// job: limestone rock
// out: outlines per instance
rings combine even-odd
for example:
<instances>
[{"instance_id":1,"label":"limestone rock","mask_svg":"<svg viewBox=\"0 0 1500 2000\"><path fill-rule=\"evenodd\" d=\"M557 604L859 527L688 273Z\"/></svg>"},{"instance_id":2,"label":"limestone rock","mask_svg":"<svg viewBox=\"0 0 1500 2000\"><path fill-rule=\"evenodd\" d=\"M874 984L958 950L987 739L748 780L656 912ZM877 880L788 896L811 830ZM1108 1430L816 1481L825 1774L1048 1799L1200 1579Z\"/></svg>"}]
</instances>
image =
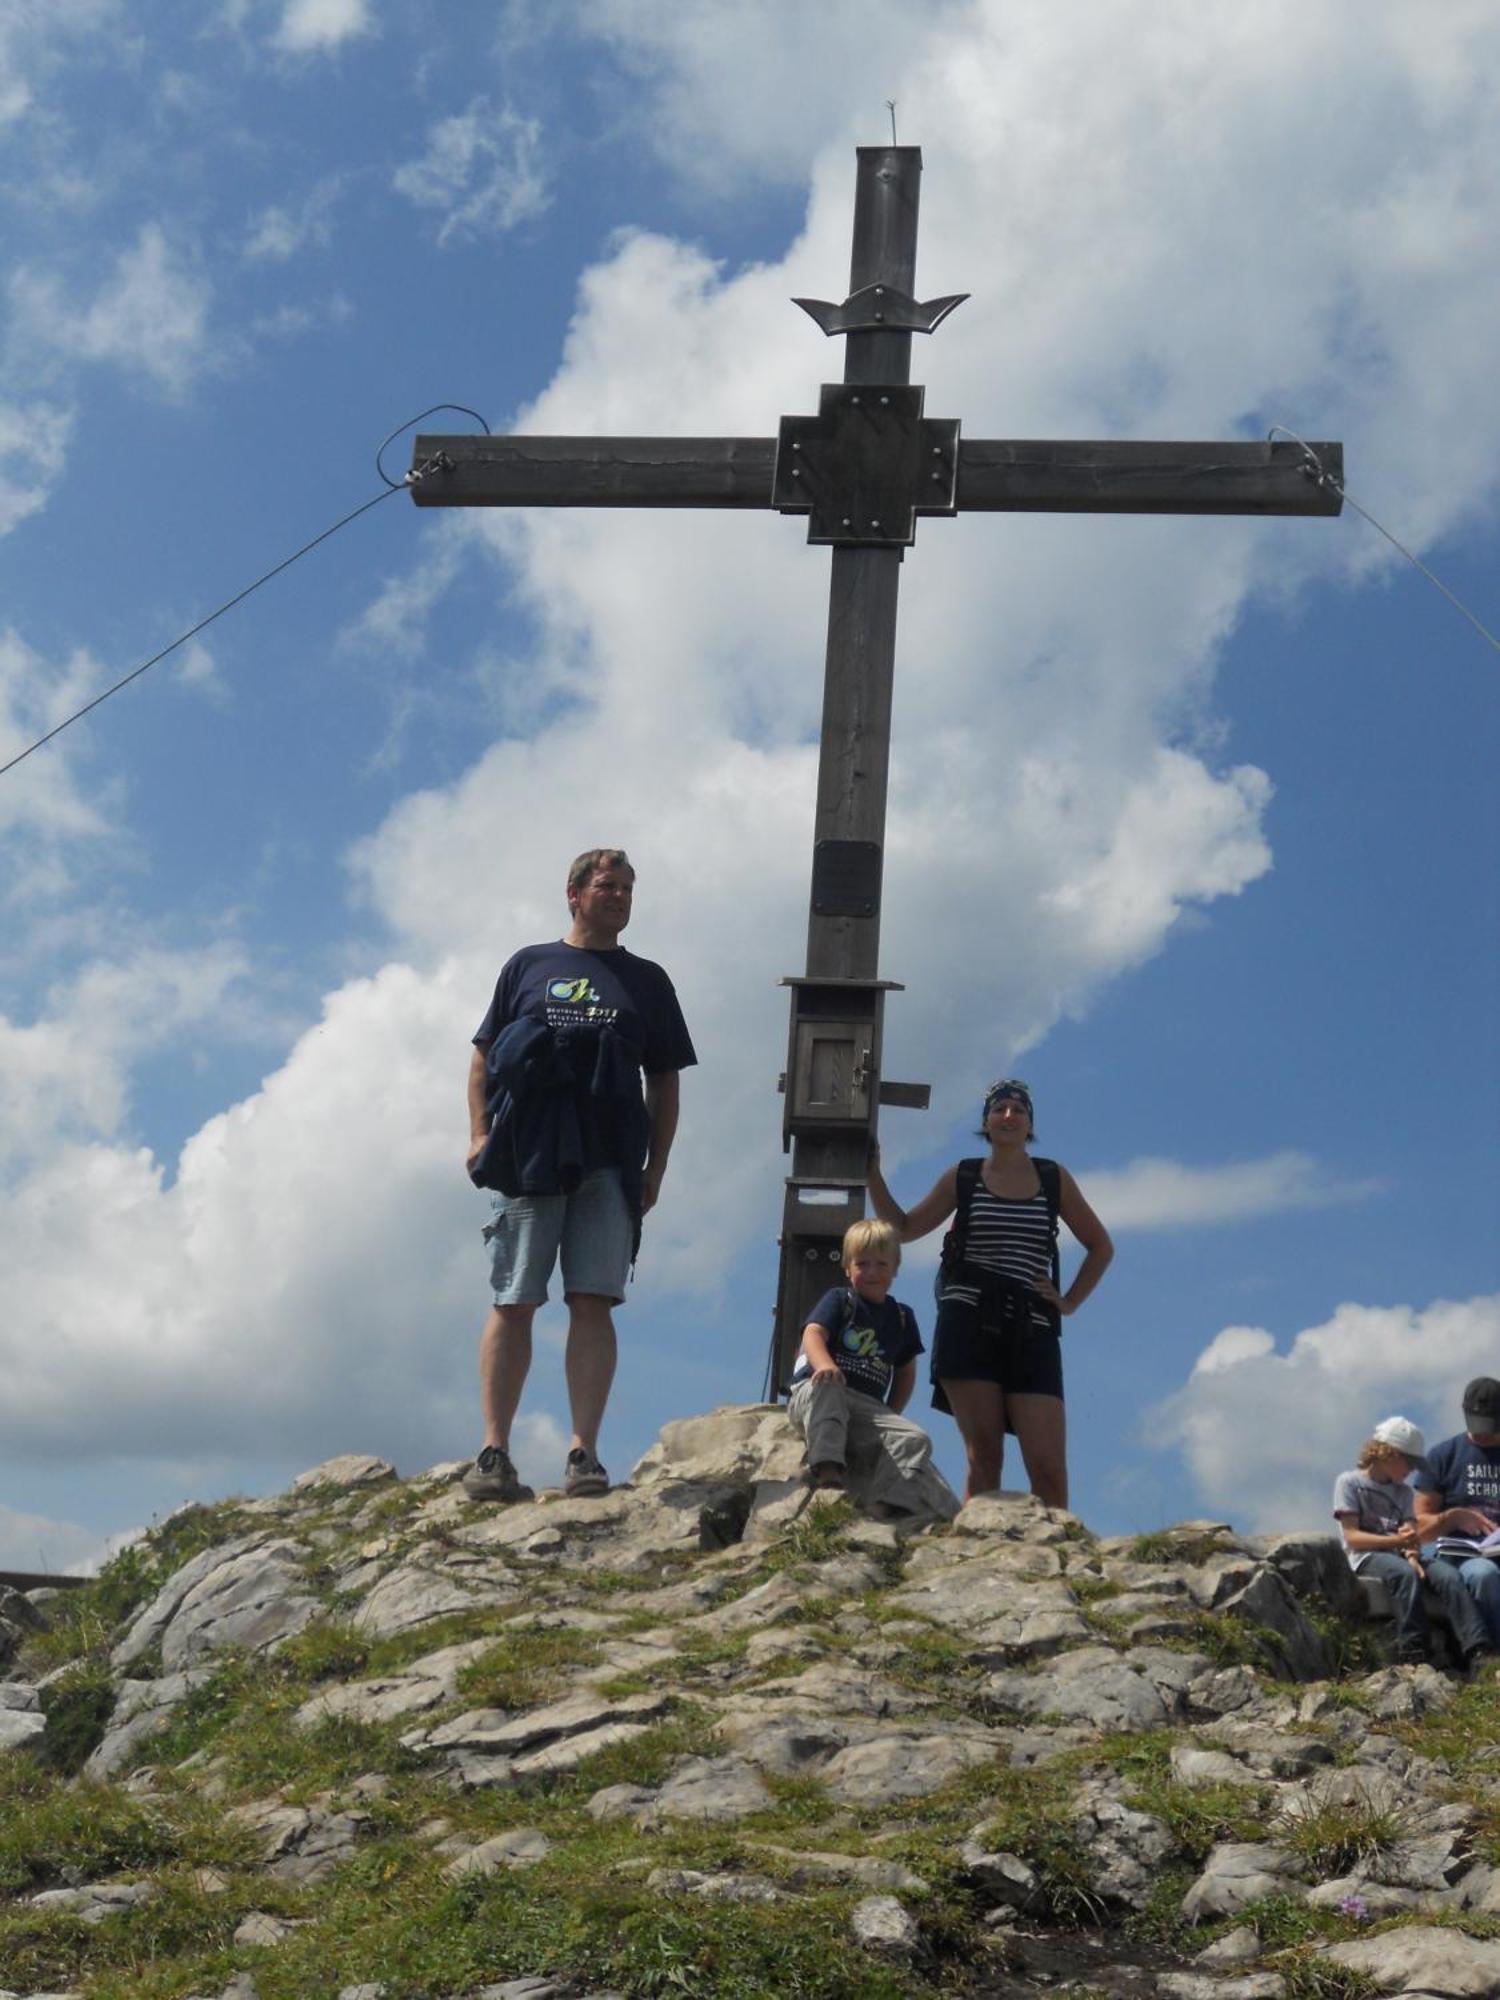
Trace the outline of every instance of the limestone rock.
<instances>
[{"instance_id":1,"label":"limestone rock","mask_svg":"<svg viewBox=\"0 0 1500 2000\"><path fill-rule=\"evenodd\" d=\"M1172 1714L1159 1689L1106 1648L1090 1647L1069 1652L1031 1676L1009 1673L992 1676L984 1685L985 1698L1003 1711L1032 1716L1056 1715L1108 1732L1149 1730L1165 1725Z\"/></svg>"},{"instance_id":2,"label":"limestone rock","mask_svg":"<svg viewBox=\"0 0 1500 2000\"><path fill-rule=\"evenodd\" d=\"M1320 1959L1364 1975L1379 1993L1441 1996L1441 2000L1491 2000L1500 1990L1500 1940L1478 1940L1451 1929L1413 1926L1332 1946L1319 1953Z\"/></svg>"},{"instance_id":3,"label":"limestone rock","mask_svg":"<svg viewBox=\"0 0 1500 2000\"><path fill-rule=\"evenodd\" d=\"M292 1719L296 1728L311 1728L330 1718L345 1717L372 1726L424 1712L453 1698L460 1669L494 1650L493 1640L481 1639L443 1648L413 1662L397 1674L338 1684L322 1691L298 1708Z\"/></svg>"},{"instance_id":4,"label":"limestone rock","mask_svg":"<svg viewBox=\"0 0 1500 2000\"><path fill-rule=\"evenodd\" d=\"M212 1668L192 1668L153 1680L121 1680L105 1736L88 1758L83 1770L90 1777L105 1777L130 1766L146 1743L165 1730L177 1708L195 1688L210 1679Z\"/></svg>"},{"instance_id":5,"label":"limestone rock","mask_svg":"<svg viewBox=\"0 0 1500 2000\"><path fill-rule=\"evenodd\" d=\"M536 1865L550 1852L551 1844L540 1829L521 1827L509 1829L459 1853L444 1871L449 1877L493 1874L502 1868L517 1869Z\"/></svg>"},{"instance_id":6,"label":"limestone rock","mask_svg":"<svg viewBox=\"0 0 1500 2000\"><path fill-rule=\"evenodd\" d=\"M301 1629L317 1614L318 1606L307 1585L296 1547L291 1541L252 1541L206 1551L179 1571L139 1617L112 1658L117 1667L129 1665L159 1640L164 1671L170 1675L217 1651L233 1646L252 1652L268 1650Z\"/></svg>"},{"instance_id":7,"label":"limestone rock","mask_svg":"<svg viewBox=\"0 0 1500 2000\"><path fill-rule=\"evenodd\" d=\"M323 1806L290 1806L275 1797L236 1807L232 1815L261 1836L262 1864L277 1878L306 1885L323 1879L347 1857L369 1822L369 1815L356 1811L334 1812Z\"/></svg>"},{"instance_id":8,"label":"limestone rock","mask_svg":"<svg viewBox=\"0 0 1500 2000\"><path fill-rule=\"evenodd\" d=\"M986 1552L964 1561L946 1564L891 1594L891 1607L926 1617L966 1636L975 1658L1000 1660L1039 1657L1085 1641L1092 1635L1063 1579L1043 1577L1024 1583Z\"/></svg>"},{"instance_id":9,"label":"limestone rock","mask_svg":"<svg viewBox=\"0 0 1500 2000\"><path fill-rule=\"evenodd\" d=\"M358 1489L386 1483L397 1478L396 1468L381 1458L364 1454L344 1454L329 1459L297 1476L289 1489L291 1496L296 1497L326 1489Z\"/></svg>"},{"instance_id":10,"label":"limestone rock","mask_svg":"<svg viewBox=\"0 0 1500 2000\"><path fill-rule=\"evenodd\" d=\"M755 1768L741 1758L690 1758L677 1768L662 1787L635 1816L645 1826L668 1819L731 1820L771 1808L774 1799Z\"/></svg>"},{"instance_id":11,"label":"limestone rock","mask_svg":"<svg viewBox=\"0 0 1500 2000\"><path fill-rule=\"evenodd\" d=\"M1259 1934L1253 1927L1247 1925L1238 1927L1220 1936L1195 1956L1195 1964L1214 1968L1246 1965L1261 1955L1261 1940Z\"/></svg>"},{"instance_id":12,"label":"limestone rock","mask_svg":"<svg viewBox=\"0 0 1500 2000\"><path fill-rule=\"evenodd\" d=\"M372 1587L352 1619L357 1630L376 1638L385 1638L442 1617L502 1604L515 1594L514 1579L507 1573L503 1581L486 1581L447 1569L413 1562L386 1573Z\"/></svg>"},{"instance_id":13,"label":"limestone rock","mask_svg":"<svg viewBox=\"0 0 1500 2000\"><path fill-rule=\"evenodd\" d=\"M22 1748L40 1742L45 1730L45 1717L41 1710L38 1688L29 1683L0 1683L0 1751Z\"/></svg>"},{"instance_id":14,"label":"limestone rock","mask_svg":"<svg viewBox=\"0 0 1500 2000\"><path fill-rule=\"evenodd\" d=\"M111 1654L111 1664L118 1670L134 1664L157 1644L187 1595L215 1570L266 1543L265 1534L251 1534L201 1551L172 1574L153 1599L139 1612Z\"/></svg>"},{"instance_id":15,"label":"limestone rock","mask_svg":"<svg viewBox=\"0 0 1500 2000\"><path fill-rule=\"evenodd\" d=\"M1170 1768L1173 1781L1191 1788L1221 1784L1254 1785L1258 1780L1242 1761L1224 1752L1179 1744L1173 1746L1170 1756Z\"/></svg>"},{"instance_id":16,"label":"limestone rock","mask_svg":"<svg viewBox=\"0 0 1500 2000\"><path fill-rule=\"evenodd\" d=\"M1024 1912L1041 1899L1041 1886L1033 1869L1020 1857L1007 1850L993 1848L991 1826L983 1824L971 1830L959 1851L964 1872L992 1897L996 1906Z\"/></svg>"},{"instance_id":17,"label":"limestone rock","mask_svg":"<svg viewBox=\"0 0 1500 2000\"><path fill-rule=\"evenodd\" d=\"M1261 1972L1219 1977L1197 1972L1163 1973L1158 1976L1156 1990L1162 2000L1282 2000L1287 1990L1284 1979L1275 1973Z\"/></svg>"},{"instance_id":18,"label":"limestone rock","mask_svg":"<svg viewBox=\"0 0 1500 2000\"><path fill-rule=\"evenodd\" d=\"M766 1878L753 1875L732 1873L716 1874L686 1868L655 1868L646 1878L646 1887L665 1893L687 1893L731 1901L769 1903L782 1900L782 1892Z\"/></svg>"},{"instance_id":19,"label":"limestone rock","mask_svg":"<svg viewBox=\"0 0 1500 2000\"><path fill-rule=\"evenodd\" d=\"M1455 1699L1456 1691L1453 1685L1433 1668L1425 1664L1413 1666L1392 1666L1372 1674L1356 1684L1373 1715L1381 1720L1394 1721L1416 1720L1427 1714L1446 1707Z\"/></svg>"},{"instance_id":20,"label":"limestone rock","mask_svg":"<svg viewBox=\"0 0 1500 2000\"><path fill-rule=\"evenodd\" d=\"M851 1914L851 1928L856 1942L864 1949L897 1959L909 1959L916 1955L920 1944L920 1934L916 1922L893 1895L876 1895L862 1899Z\"/></svg>"},{"instance_id":21,"label":"limestone rock","mask_svg":"<svg viewBox=\"0 0 1500 2000\"><path fill-rule=\"evenodd\" d=\"M1080 1797L1075 1828L1089 1855L1089 1892L1102 1903L1138 1909L1145 1907L1153 1883L1162 1866L1177 1850L1173 1835L1163 1822L1103 1794L1092 1788Z\"/></svg>"},{"instance_id":22,"label":"limestone rock","mask_svg":"<svg viewBox=\"0 0 1500 2000\"><path fill-rule=\"evenodd\" d=\"M874 1890L923 1893L928 1886L923 1879L901 1864L875 1856L853 1855L802 1849L791 1849L770 1843L756 1843L752 1851L772 1856L785 1864L794 1881L845 1881Z\"/></svg>"},{"instance_id":23,"label":"limestone rock","mask_svg":"<svg viewBox=\"0 0 1500 2000\"><path fill-rule=\"evenodd\" d=\"M280 1944L298 1928L298 1921L265 1911L252 1911L246 1915L232 1932L236 1945L272 1947Z\"/></svg>"},{"instance_id":24,"label":"limestone rock","mask_svg":"<svg viewBox=\"0 0 1500 2000\"><path fill-rule=\"evenodd\" d=\"M114 1915L151 1900L157 1893L156 1884L148 1880L132 1882L99 1883L41 1891L28 1899L28 1908L41 1911L67 1911L89 1925L97 1924Z\"/></svg>"},{"instance_id":25,"label":"limestone rock","mask_svg":"<svg viewBox=\"0 0 1500 2000\"><path fill-rule=\"evenodd\" d=\"M1235 1913L1262 1897L1286 1891L1295 1871L1291 1856L1267 1843L1221 1843L1212 1848L1205 1867L1183 1898L1180 1912L1187 1922L1196 1923Z\"/></svg>"}]
</instances>

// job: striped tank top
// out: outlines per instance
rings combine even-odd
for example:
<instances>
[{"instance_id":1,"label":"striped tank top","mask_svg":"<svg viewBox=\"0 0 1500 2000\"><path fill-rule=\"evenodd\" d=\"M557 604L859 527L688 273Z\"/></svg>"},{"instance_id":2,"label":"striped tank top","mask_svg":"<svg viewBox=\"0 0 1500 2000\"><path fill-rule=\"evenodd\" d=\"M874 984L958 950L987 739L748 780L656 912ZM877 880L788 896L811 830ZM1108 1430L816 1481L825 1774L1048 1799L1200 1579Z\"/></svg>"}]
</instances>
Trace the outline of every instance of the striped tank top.
<instances>
[{"instance_id":1,"label":"striped tank top","mask_svg":"<svg viewBox=\"0 0 1500 2000\"><path fill-rule=\"evenodd\" d=\"M1050 1276L1053 1241L1050 1215L1045 1193L1040 1188L1027 1198L998 1197L979 1180L975 1187L968 1217L965 1262L985 1270L995 1271L1024 1282ZM940 1298L977 1305L979 1287L956 1280L943 1283ZM1039 1305L1032 1312L1033 1323L1049 1332L1055 1331L1051 1321Z\"/></svg>"}]
</instances>

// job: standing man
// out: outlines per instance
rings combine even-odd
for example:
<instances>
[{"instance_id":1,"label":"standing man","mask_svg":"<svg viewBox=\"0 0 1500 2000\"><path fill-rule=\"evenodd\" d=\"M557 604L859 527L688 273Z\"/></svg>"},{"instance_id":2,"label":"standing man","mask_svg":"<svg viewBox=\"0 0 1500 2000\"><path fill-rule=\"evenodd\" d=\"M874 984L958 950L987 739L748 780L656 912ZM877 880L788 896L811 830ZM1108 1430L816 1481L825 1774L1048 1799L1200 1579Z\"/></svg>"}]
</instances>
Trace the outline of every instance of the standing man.
<instances>
[{"instance_id":1,"label":"standing man","mask_svg":"<svg viewBox=\"0 0 1500 2000\"><path fill-rule=\"evenodd\" d=\"M569 1323L565 1366L573 1432L563 1483L569 1496L604 1494L610 1483L597 1455L597 1439L617 1362L612 1306L623 1302L645 1215L657 1202L678 1119L680 1071L697 1061L671 980L659 965L628 952L618 941L630 919L635 875L623 849L597 847L578 856L568 872L566 892L572 923L563 940L523 948L502 968L489 1009L475 1036L467 1090L472 1134L466 1163L474 1183L494 1190L494 1216L484 1235L490 1246L493 1304L480 1341L480 1383L486 1442L462 1484L471 1498L509 1502L533 1497L519 1481L509 1453L510 1431L532 1360L532 1321L560 1252Z\"/></svg>"},{"instance_id":2,"label":"standing man","mask_svg":"<svg viewBox=\"0 0 1500 2000\"><path fill-rule=\"evenodd\" d=\"M1424 1544L1443 1534L1482 1539L1500 1527L1500 1380L1481 1376L1469 1382L1463 1396L1464 1431L1432 1447L1425 1467L1414 1472L1416 1519ZM1451 1555L1486 1624L1491 1649L1500 1654L1500 1564L1491 1556L1477 1554L1466 1559Z\"/></svg>"}]
</instances>

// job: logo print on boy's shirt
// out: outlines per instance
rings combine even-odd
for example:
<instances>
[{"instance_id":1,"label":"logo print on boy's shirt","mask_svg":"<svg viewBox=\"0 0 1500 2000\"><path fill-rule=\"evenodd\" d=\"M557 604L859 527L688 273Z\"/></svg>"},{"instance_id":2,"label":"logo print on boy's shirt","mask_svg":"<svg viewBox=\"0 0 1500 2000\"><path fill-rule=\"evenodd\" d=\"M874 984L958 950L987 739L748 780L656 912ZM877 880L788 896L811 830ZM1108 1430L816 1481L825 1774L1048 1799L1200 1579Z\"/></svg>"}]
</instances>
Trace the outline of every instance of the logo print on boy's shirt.
<instances>
[{"instance_id":1,"label":"logo print on boy's shirt","mask_svg":"<svg viewBox=\"0 0 1500 2000\"><path fill-rule=\"evenodd\" d=\"M852 1324L844 1330L842 1344L847 1351L865 1360L878 1360L883 1358L878 1337L874 1328Z\"/></svg>"}]
</instances>

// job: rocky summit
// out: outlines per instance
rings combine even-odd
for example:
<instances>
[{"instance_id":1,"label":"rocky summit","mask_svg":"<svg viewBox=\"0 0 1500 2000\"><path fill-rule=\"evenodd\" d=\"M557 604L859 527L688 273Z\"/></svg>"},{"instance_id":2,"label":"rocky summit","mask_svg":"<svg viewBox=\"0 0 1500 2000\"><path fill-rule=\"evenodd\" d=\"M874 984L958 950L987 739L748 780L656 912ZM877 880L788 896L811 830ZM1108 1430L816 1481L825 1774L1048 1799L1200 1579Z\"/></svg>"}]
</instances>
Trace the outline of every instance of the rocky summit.
<instances>
[{"instance_id":1,"label":"rocky summit","mask_svg":"<svg viewBox=\"0 0 1500 2000\"><path fill-rule=\"evenodd\" d=\"M808 1495L785 1413L759 1405L669 1424L626 1483L603 1497L472 1504L450 1464L408 1480L370 1456L330 1459L274 1497L182 1510L123 1552L87 1588L0 1592L0 1994L106 2000L545 2000L588 1995L1094 1995L1146 2000L1469 2000L1500 1993L1500 1683L1389 1663L1385 1631L1327 1535L1255 1540L1213 1521L1107 1540L1022 1494L958 1503L935 1473L912 1519L871 1520L851 1496Z\"/></svg>"}]
</instances>

